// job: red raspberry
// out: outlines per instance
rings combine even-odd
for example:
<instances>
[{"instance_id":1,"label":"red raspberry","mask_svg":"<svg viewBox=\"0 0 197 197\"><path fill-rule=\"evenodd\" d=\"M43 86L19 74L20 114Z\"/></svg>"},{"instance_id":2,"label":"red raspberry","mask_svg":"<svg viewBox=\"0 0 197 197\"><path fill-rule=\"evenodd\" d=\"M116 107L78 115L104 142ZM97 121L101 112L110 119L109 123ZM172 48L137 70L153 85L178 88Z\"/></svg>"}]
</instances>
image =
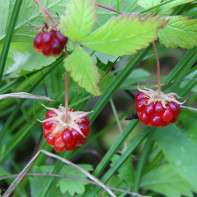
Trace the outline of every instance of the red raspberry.
<instances>
[{"instance_id":1,"label":"red raspberry","mask_svg":"<svg viewBox=\"0 0 197 197\"><path fill-rule=\"evenodd\" d=\"M49 31L45 31L42 33L38 33L34 41L33 46L34 44L34 48L37 52L41 52L46 56L58 56L62 53L63 49L65 46L68 40L68 38L61 34L60 31L53 31L47 32Z\"/></svg>"},{"instance_id":2,"label":"red raspberry","mask_svg":"<svg viewBox=\"0 0 197 197\"><path fill-rule=\"evenodd\" d=\"M135 103L136 103L135 107L139 117L140 121L146 125L152 126L154 127L167 126L168 124L176 122L178 116L180 112L180 105L181 103L176 100L176 97L178 97L178 95L174 93L165 94L161 92L160 100L158 97L158 93L151 89L147 89L143 90L139 89L141 92L138 93L135 98Z\"/></svg>"},{"instance_id":3,"label":"red raspberry","mask_svg":"<svg viewBox=\"0 0 197 197\"><path fill-rule=\"evenodd\" d=\"M53 147L55 151L60 152L65 151L63 150L72 151L78 146L79 147L85 144L86 139L85 139L89 134L90 131L89 126L89 118L86 116L91 112L86 112L76 111L72 109L69 109L68 116L68 122L65 121L65 108L61 106L57 109L44 107L50 110L46 113L46 117L44 121L41 121L43 126L43 134L47 141L47 143Z\"/></svg>"}]
</instances>

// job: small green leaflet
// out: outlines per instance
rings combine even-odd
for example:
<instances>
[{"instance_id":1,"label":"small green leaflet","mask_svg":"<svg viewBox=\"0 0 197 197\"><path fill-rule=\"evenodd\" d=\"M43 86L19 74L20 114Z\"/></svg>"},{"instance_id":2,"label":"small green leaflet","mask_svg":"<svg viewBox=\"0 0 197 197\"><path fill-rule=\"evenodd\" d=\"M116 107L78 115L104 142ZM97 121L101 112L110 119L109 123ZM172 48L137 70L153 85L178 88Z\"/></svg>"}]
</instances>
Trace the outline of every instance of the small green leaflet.
<instances>
[{"instance_id":1,"label":"small green leaflet","mask_svg":"<svg viewBox=\"0 0 197 197\"><path fill-rule=\"evenodd\" d=\"M75 180L62 178L58 181L57 186L59 186L61 191L63 194L67 192L72 196L77 193L78 194L83 194L85 191L85 185L88 183L78 180L80 181ZM63 167L60 173L66 176L72 177L75 178L79 178L84 179L87 177L83 173L76 169L70 166L63 166ZM91 165L84 164L80 165L78 165L87 171L92 171L93 169Z\"/></svg>"},{"instance_id":2,"label":"small green leaflet","mask_svg":"<svg viewBox=\"0 0 197 197\"><path fill-rule=\"evenodd\" d=\"M191 19L187 17L177 16L171 16L169 22L164 29L159 30L158 35L159 35L159 39L162 44L167 47L176 48L176 47L187 48L187 49L192 48L195 46L197 46L197 19Z\"/></svg>"},{"instance_id":3,"label":"small green leaflet","mask_svg":"<svg viewBox=\"0 0 197 197\"><path fill-rule=\"evenodd\" d=\"M196 157L197 153L197 144L193 141L177 127L174 125L170 125L167 127L161 128L157 128L157 129L155 133L155 138L158 145L163 151L167 160L172 164L173 168L183 177L192 185L197 189L197 161Z\"/></svg>"},{"instance_id":4,"label":"small green leaflet","mask_svg":"<svg viewBox=\"0 0 197 197\"><path fill-rule=\"evenodd\" d=\"M141 182L140 187L147 190L151 190L155 192L157 192L164 195L164 196L171 197L180 197L182 196L193 197L193 196L192 192L196 192L197 190L197 189L192 186L189 182L179 175L173 167L172 165L168 164L164 164L152 170L143 176Z\"/></svg>"},{"instance_id":5,"label":"small green leaflet","mask_svg":"<svg viewBox=\"0 0 197 197\"><path fill-rule=\"evenodd\" d=\"M88 53L83 50L80 46L77 46L72 53L72 54L67 57L64 61L64 65L67 71L69 71L72 78L72 79L78 83L78 85L86 89L86 91L87 91L96 96L100 95L101 94L101 90L98 86L97 84L98 84L100 77L100 73L99 75L98 69Z\"/></svg>"},{"instance_id":6,"label":"small green leaflet","mask_svg":"<svg viewBox=\"0 0 197 197\"><path fill-rule=\"evenodd\" d=\"M60 24L60 28L62 33L69 38L74 41L77 42L81 41L92 29L96 21L96 1L94 0L85 0L81 1L77 0L71 0L70 4L67 5L66 16L62 17Z\"/></svg>"},{"instance_id":7,"label":"small green leaflet","mask_svg":"<svg viewBox=\"0 0 197 197\"><path fill-rule=\"evenodd\" d=\"M161 0L138 0L137 3L139 5L145 9L145 10L160 4L161 2Z\"/></svg>"},{"instance_id":8,"label":"small green leaflet","mask_svg":"<svg viewBox=\"0 0 197 197\"><path fill-rule=\"evenodd\" d=\"M113 17L106 23L102 26L96 30L82 41L82 44L100 52L113 55L117 55L122 56L136 53L138 49L139 50L148 46L150 42L154 41L157 37L157 33L158 29L162 28L167 24L167 20L165 18L153 17L148 14L146 18L142 19L140 14L134 14L130 16L128 15L121 15L117 17Z\"/></svg>"}]
</instances>

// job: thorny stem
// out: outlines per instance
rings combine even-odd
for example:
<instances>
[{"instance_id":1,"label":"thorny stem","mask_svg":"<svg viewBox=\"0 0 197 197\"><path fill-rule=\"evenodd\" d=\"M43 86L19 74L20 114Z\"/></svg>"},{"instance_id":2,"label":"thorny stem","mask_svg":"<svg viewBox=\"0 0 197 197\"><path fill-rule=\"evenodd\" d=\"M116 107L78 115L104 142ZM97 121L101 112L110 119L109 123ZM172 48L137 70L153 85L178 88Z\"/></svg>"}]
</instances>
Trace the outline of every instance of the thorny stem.
<instances>
[{"instance_id":1,"label":"thorny stem","mask_svg":"<svg viewBox=\"0 0 197 197\"><path fill-rule=\"evenodd\" d=\"M69 74L66 70L66 74L65 87L65 111L66 109L65 113L66 111L65 116L65 122L68 122L68 80ZM68 54L67 47L65 47L65 56L68 57Z\"/></svg>"},{"instance_id":2,"label":"thorny stem","mask_svg":"<svg viewBox=\"0 0 197 197\"><path fill-rule=\"evenodd\" d=\"M43 14L45 21L46 24L48 24L48 22L46 16L47 14L48 16L55 24L59 24L58 23L47 9L43 6L39 0L33 0L40 8Z\"/></svg>"},{"instance_id":3,"label":"thorny stem","mask_svg":"<svg viewBox=\"0 0 197 197\"><path fill-rule=\"evenodd\" d=\"M159 58L157 50L155 43L156 42L152 42L152 43L155 53L157 65L157 70L158 84L158 98L159 100L161 96L161 92L160 77L160 65Z\"/></svg>"},{"instance_id":4,"label":"thorny stem","mask_svg":"<svg viewBox=\"0 0 197 197\"><path fill-rule=\"evenodd\" d=\"M155 52L157 64L157 69L158 83L158 99L160 99L161 93L160 77L160 67L159 58L157 50L155 43L156 42L152 42L153 47ZM117 10L103 5L101 4L96 3L96 4L98 7L102 7L103 8L117 13L118 12L120 13L118 14L125 14L124 12L117 11Z\"/></svg>"}]
</instances>

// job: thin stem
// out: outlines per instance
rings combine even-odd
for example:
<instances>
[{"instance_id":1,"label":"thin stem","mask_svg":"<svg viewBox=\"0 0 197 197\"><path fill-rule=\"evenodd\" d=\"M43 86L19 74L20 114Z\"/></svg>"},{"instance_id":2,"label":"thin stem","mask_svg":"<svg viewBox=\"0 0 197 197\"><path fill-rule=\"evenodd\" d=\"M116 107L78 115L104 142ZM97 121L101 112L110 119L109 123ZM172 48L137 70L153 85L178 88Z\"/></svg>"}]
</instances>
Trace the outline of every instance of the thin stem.
<instances>
[{"instance_id":1,"label":"thin stem","mask_svg":"<svg viewBox=\"0 0 197 197\"><path fill-rule=\"evenodd\" d=\"M117 0L117 15L121 14L120 13L120 5L119 0Z\"/></svg>"},{"instance_id":2,"label":"thin stem","mask_svg":"<svg viewBox=\"0 0 197 197\"><path fill-rule=\"evenodd\" d=\"M66 70L65 88L65 122L68 122L68 82L69 74ZM68 54L67 47L65 47L65 56L68 57Z\"/></svg>"},{"instance_id":3,"label":"thin stem","mask_svg":"<svg viewBox=\"0 0 197 197\"><path fill-rule=\"evenodd\" d=\"M39 0L33 0L40 8L42 12L44 18L45 24L48 24L48 22L45 11L43 6Z\"/></svg>"},{"instance_id":4,"label":"thin stem","mask_svg":"<svg viewBox=\"0 0 197 197\"><path fill-rule=\"evenodd\" d=\"M58 23L47 9L43 6L39 0L32 0L36 3L36 5L37 3L40 8L43 14L45 20L46 15L48 15L48 16L55 24L59 24ZM47 18L45 21L46 23Z\"/></svg>"},{"instance_id":5,"label":"thin stem","mask_svg":"<svg viewBox=\"0 0 197 197\"><path fill-rule=\"evenodd\" d=\"M100 7L101 7L105 9L109 10L113 12L116 12L117 14L117 10L104 5L96 3L97 6ZM120 11L119 14L123 14L125 13Z\"/></svg>"},{"instance_id":6,"label":"thin stem","mask_svg":"<svg viewBox=\"0 0 197 197\"><path fill-rule=\"evenodd\" d=\"M30 176L47 177L52 177L63 178L79 181L87 183L94 185L101 186L97 183L92 181L89 181L89 180L76 177L72 177L58 174L44 173L29 173L27 174L26 175L26 176ZM116 191L130 195L132 195L138 197L146 197L148 196L143 196L137 193L135 193L125 190L113 187L107 186L106 187L106 188ZM18 176L20 174L13 174L11 175L0 177L0 181L6 179L14 178Z\"/></svg>"},{"instance_id":7,"label":"thin stem","mask_svg":"<svg viewBox=\"0 0 197 197\"><path fill-rule=\"evenodd\" d=\"M68 122L68 80L69 74L66 70L66 74L65 89L65 111L66 109L65 118L65 122Z\"/></svg>"},{"instance_id":8,"label":"thin stem","mask_svg":"<svg viewBox=\"0 0 197 197\"><path fill-rule=\"evenodd\" d=\"M77 169L82 173L84 174L93 181L97 183L100 186L106 191L108 192L110 196L115 197L116 197L116 195L98 179L92 175L90 173L79 166L61 157L51 153L44 150L39 150L34 156L28 163L24 168L18 175L17 177L8 188L4 194L3 193L3 197L8 197L13 192L16 187L24 177L27 173L35 161L39 156L42 153L48 156L63 162L64 163L68 165L73 167L73 168Z\"/></svg>"},{"instance_id":9,"label":"thin stem","mask_svg":"<svg viewBox=\"0 0 197 197\"><path fill-rule=\"evenodd\" d=\"M156 42L152 42L152 43L155 53L157 65L157 70L158 84L158 98L159 100L161 95L161 91L160 76L160 65L159 58L157 50L155 43Z\"/></svg>"}]
</instances>

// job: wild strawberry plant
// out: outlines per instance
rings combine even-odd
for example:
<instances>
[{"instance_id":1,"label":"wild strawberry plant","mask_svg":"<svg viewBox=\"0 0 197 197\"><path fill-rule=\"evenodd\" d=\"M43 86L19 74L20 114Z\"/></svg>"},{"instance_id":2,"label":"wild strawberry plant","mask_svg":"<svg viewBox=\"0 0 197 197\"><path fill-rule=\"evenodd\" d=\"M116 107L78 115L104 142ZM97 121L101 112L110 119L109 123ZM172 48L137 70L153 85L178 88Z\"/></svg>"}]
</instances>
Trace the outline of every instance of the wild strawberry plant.
<instances>
[{"instance_id":1,"label":"wild strawberry plant","mask_svg":"<svg viewBox=\"0 0 197 197\"><path fill-rule=\"evenodd\" d=\"M123 196L127 194L134 196L194 196L197 191L197 163L196 156L197 152L196 111L196 83L197 35L196 2L192 0L139 0L135 1L123 0L111 0L107 1L99 0L50 0L42 1L36 0L26 1L19 0L0 2L0 47L1 51L0 62L0 108L1 112L0 129L0 189L2 196L10 196L13 191L16 196L110 196ZM13 181L9 179L11 175L19 173ZM65 166L53 159L57 159L69 165ZM56 101L44 103L37 100ZM46 160L42 152L51 158ZM113 113L109 110L108 101L112 109ZM114 117L113 123L108 122ZM86 163L77 165L73 163ZM127 117L127 121L122 120Z\"/></svg>"}]
</instances>

